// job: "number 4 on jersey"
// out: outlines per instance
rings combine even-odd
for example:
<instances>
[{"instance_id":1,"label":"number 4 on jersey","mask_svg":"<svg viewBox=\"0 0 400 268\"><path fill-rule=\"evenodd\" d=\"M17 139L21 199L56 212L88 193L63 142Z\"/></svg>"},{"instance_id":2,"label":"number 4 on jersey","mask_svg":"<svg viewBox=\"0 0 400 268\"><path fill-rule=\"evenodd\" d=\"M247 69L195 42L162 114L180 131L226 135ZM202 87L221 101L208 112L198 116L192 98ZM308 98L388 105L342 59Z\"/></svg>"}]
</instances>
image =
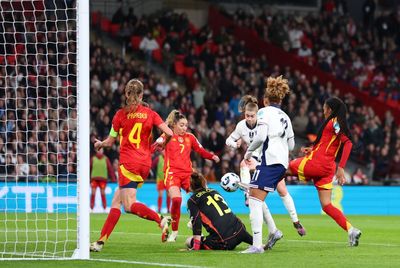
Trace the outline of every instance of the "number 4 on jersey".
<instances>
[{"instance_id":1,"label":"number 4 on jersey","mask_svg":"<svg viewBox=\"0 0 400 268\"><path fill-rule=\"evenodd\" d=\"M142 123L135 123L132 129L129 134L129 142L136 145L136 148L139 149L141 140L141 137Z\"/></svg>"}]
</instances>

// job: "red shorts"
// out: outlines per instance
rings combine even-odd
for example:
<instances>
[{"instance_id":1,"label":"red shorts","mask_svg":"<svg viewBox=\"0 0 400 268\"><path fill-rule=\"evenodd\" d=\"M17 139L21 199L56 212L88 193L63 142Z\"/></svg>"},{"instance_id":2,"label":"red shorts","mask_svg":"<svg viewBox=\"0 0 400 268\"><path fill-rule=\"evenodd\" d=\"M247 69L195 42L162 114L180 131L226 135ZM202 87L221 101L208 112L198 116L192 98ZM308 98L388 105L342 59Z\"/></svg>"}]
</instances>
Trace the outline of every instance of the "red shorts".
<instances>
[{"instance_id":1,"label":"red shorts","mask_svg":"<svg viewBox=\"0 0 400 268\"><path fill-rule=\"evenodd\" d=\"M164 185L164 180L161 180L157 181L157 191L161 191L166 190L165 183Z\"/></svg>"},{"instance_id":2,"label":"red shorts","mask_svg":"<svg viewBox=\"0 0 400 268\"><path fill-rule=\"evenodd\" d=\"M168 191L170 187L175 186L176 186L183 189L187 192L189 192L190 182L190 178L191 174L167 174L165 179L164 182L166 188Z\"/></svg>"},{"instance_id":3,"label":"red shorts","mask_svg":"<svg viewBox=\"0 0 400 268\"><path fill-rule=\"evenodd\" d=\"M333 189L333 184L332 184L335 173L336 166L334 162L332 163L326 163L318 162L309 158L308 155L304 157L298 158L291 161L289 165L289 169L293 175L297 175L300 180L304 181L308 181L313 180L314 185L318 189Z\"/></svg>"},{"instance_id":4,"label":"red shorts","mask_svg":"<svg viewBox=\"0 0 400 268\"><path fill-rule=\"evenodd\" d=\"M107 184L107 180L100 180L102 179L98 180L94 179L92 180L91 181L91 186L92 188L96 188L99 187L101 189L105 189Z\"/></svg>"},{"instance_id":5,"label":"red shorts","mask_svg":"<svg viewBox=\"0 0 400 268\"><path fill-rule=\"evenodd\" d=\"M137 163L133 164L121 164L118 169L119 179L119 185L120 187L125 185L131 182L135 182L139 185L141 185L148 176L150 171L150 166L139 164L141 163Z\"/></svg>"}]
</instances>

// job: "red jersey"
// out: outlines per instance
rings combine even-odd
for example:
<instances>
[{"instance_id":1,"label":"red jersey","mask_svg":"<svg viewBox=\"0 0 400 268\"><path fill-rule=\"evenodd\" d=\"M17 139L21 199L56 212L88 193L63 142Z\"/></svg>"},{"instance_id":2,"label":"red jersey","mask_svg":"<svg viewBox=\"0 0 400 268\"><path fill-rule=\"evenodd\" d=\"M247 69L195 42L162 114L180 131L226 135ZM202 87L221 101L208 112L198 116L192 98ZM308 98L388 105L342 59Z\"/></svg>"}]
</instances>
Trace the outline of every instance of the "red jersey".
<instances>
[{"instance_id":1,"label":"red jersey","mask_svg":"<svg viewBox=\"0 0 400 268\"><path fill-rule=\"evenodd\" d=\"M174 134L168 144L166 145L165 150L164 171L166 177L170 174L192 174L192 164L190 156L192 149L201 155L201 157L212 160L213 154L204 149L197 139L193 134L189 133L185 133L184 135L176 135Z\"/></svg>"},{"instance_id":2,"label":"red jersey","mask_svg":"<svg viewBox=\"0 0 400 268\"><path fill-rule=\"evenodd\" d=\"M341 158L338 166L344 168L351 152L352 144L351 140L344 134L340 132L340 127L338 122L336 118L332 118L326 125L323 130L321 138L318 144L314 145L309 157L313 161L325 163L330 163L335 162L336 157L341 145L343 145L343 149Z\"/></svg>"},{"instance_id":3,"label":"red jersey","mask_svg":"<svg viewBox=\"0 0 400 268\"><path fill-rule=\"evenodd\" d=\"M131 164L139 162L144 165L151 166L151 154L150 147L152 140L152 130L153 126L158 126L164 122L159 115L149 108L142 105L139 105L135 111L127 111L123 109L118 110L112 121L112 129L110 133L111 136L116 137L117 132L120 138L120 165Z\"/></svg>"}]
</instances>

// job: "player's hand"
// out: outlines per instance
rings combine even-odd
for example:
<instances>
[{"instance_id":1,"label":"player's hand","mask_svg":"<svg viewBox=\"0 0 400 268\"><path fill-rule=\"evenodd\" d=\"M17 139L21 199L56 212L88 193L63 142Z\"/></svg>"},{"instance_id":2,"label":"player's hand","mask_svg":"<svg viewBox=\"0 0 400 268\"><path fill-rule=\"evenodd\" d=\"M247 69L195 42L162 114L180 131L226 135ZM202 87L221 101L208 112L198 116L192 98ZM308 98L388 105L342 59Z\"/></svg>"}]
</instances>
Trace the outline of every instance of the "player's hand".
<instances>
[{"instance_id":1,"label":"player's hand","mask_svg":"<svg viewBox=\"0 0 400 268\"><path fill-rule=\"evenodd\" d=\"M252 156L252 152L246 152L244 156L244 158L246 162L246 163L251 160Z\"/></svg>"},{"instance_id":2,"label":"player's hand","mask_svg":"<svg viewBox=\"0 0 400 268\"><path fill-rule=\"evenodd\" d=\"M103 145L103 142L97 139L95 139L94 146L95 150L97 151L101 149Z\"/></svg>"},{"instance_id":3,"label":"player's hand","mask_svg":"<svg viewBox=\"0 0 400 268\"><path fill-rule=\"evenodd\" d=\"M306 155L310 153L312 149L312 147L301 147L301 152Z\"/></svg>"},{"instance_id":4,"label":"player's hand","mask_svg":"<svg viewBox=\"0 0 400 268\"><path fill-rule=\"evenodd\" d=\"M242 139L240 139L236 141L237 148L240 148L242 144Z\"/></svg>"},{"instance_id":5,"label":"player's hand","mask_svg":"<svg viewBox=\"0 0 400 268\"><path fill-rule=\"evenodd\" d=\"M347 181L346 180L344 172L344 169L340 167L339 166L336 173L336 177L339 185L345 185L343 184Z\"/></svg>"},{"instance_id":6,"label":"player's hand","mask_svg":"<svg viewBox=\"0 0 400 268\"><path fill-rule=\"evenodd\" d=\"M221 162L220 161L220 158L216 155L213 155L212 159L217 163Z\"/></svg>"}]
</instances>

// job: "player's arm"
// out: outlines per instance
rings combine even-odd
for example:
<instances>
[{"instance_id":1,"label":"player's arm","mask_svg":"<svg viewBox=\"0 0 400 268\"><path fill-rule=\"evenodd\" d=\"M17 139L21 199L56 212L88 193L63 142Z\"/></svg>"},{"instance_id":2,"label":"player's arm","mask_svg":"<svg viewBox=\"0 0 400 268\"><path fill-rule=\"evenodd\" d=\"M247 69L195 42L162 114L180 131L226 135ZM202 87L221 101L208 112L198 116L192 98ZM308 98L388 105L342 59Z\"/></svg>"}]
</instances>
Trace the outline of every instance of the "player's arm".
<instances>
[{"instance_id":1,"label":"player's arm","mask_svg":"<svg viewBox=\"0 0 400 268\"><path fill-rule=\"evenodd\" d=\"M252 154L256 149L260 147L267 138L268 132L268 126L265 124L259 124L257 128L257 133L253 140L253 141L249 146L247 150L244 158L247 160L250 160L252 156Z\"/></svg>"},{"instance_id":2,"label":"player's arm","mask_svg":"<svg viewBox=\"0 0 400 268\"><path fill-rule=\"evenodd\" d=\"M238 130L238 124L235 129L229 136L226 140L226 145L232 148L236 149L240 147L241 143L237 142L240 140L240 134Z\"/></svg>"},{"instance_id":3,"label":"player's arm","mask_svg":"<svg viewBox=\"0 0 400 268\"><path fill-rule=\"evenodd\" d=\"M188 208L190 215L191 220L192 218L192 229L194 241L193 250L199 250L200 248L201 238L202 224L200 215L200 211L195 201L190 198L188 201Z\"/></svg>"},{"instance_id":4,"label":"player's arm","mask_svg":"<svg viewBox=\"0 0 400 268\"><path fill-rule=\"evenodd\" d=\"M295 146L295 142L294 133L290 119L288 119L288 130L287 135L288 133L287 139L288 147L289 151L292 151L293 150Z\"/></svg>"},{"instance_id":5,"label":"player's arm","mask_svg":"<svg viewBox=\"0 0 400 268\"><path fill-rule=\"evenodd\" d=\"M190 136L192 140L192 146L193 150L201 155L201 157L206 159L213 160L218 163L220 160L218 156L206 150L199 142L195 136L191 134Z\"/></svg>"},{"instance_id":6,"label":"player's arm","mask_svg":"<svg viewBox=\"0 0 400 268\"><path fill-rule=\"evenodd\" d=\"M340 140L343 145L343 148L341 158L339 162L338 168L336 173L336 177L338 181L339 184L342 185L344 184L346 180L344 174L344 169L346 165L348 159L350 155L352 147L352 143L350 139L345 135L342 133L340 136Z\"/></svg>"},{"instance_id":7,"label":"player's arm","mask_svg":"<svg viewBox=\"0 0 400 268\"><path fill-rule=\"evenodd\" d=\"M97 139L95 139L95 141L94 146L95 150L99 150L102 148L107 148L112 146L116 140L117 136L118 136L118 132L115 131L112 126L109 135L105 140L101 141Z\"/></svg>"}]
</instances>

